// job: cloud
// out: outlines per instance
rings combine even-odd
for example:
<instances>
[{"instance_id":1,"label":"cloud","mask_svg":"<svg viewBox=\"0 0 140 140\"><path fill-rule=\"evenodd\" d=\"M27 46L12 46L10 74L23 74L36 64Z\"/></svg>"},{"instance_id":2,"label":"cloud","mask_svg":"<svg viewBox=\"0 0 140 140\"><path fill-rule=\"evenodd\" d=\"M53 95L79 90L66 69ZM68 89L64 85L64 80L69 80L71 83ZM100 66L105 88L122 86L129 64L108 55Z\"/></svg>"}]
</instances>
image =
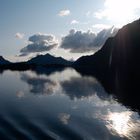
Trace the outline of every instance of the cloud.
<instances>
[{"instance_id":1,"label":"cloud","mask_svg":"<svg viewBox=\"0 0 140 140\"><path fill-rule=\"evenodd\" d=\"M64 124L67 125L69 120L71 116L70 114L64 113L60 113L58 116L59 120Z\"/></svg>"},{"instance_id":2,"label":"cloud","mask_svg":"<svg viewBox=\"0 0 140 140\"><path fill-rule=\"evenodd\" d=\"M21 76L21 80L27 83L30 87L30 92L36 95L44 94L47 95L53 94L57 88L57 84L56 82L49 79L48 79L34 75L33 75L29 73L30 74L24 73L22 73Z\"/></svg>"},{"instance_id":3,"label":"cloud","mask_svg":"<svg viewBox=\"0 0 140 140\"><path fill-rule=\"evenodd\" d=\"M18 98L23 98L25 94L23 91L18 91L16 94Z\"/></svg>"},{"instance_id":4,"label":"cloud","mask_svg":"<svg viewBox=\"0 0 140 140\"><path fill-rule=\"evenodd\" d=\"M96 24L92 26L93 28L100 29L106 29L111 28L111 25L103 24Z\"/></svg>"},{"instance_id":5,"label":"cloud","mask_svg":"<svg viewBox=\"0 0 140 140\"><path fill-rule=\"evenodd\" d=\"M72 20L71 23L72 24L78 24L80 22L76 20Z\"/></svg>"},{"instance_id":6,"label":"cloud","mask_svg":"<svg viewBox=\"0 0 140 140\"><path fill-rule=\"evenodd\" d=\"M15 34L15 36L17 39L21 39L25 36L24 35L23 33L19 33L19 32Z\"/></svg>"},{"instance_id":7,"label":"cloud","mask_svg":"<svg viewBox=\"0 0 140 140\"><path fill-rule=\"evenodd\" d=\"M18 57L23 57L28 55L28 53L22 53L18 55L16 56Z\"/></svg>"},{"instance_id":8,"label":"cloud","mask_svg":"<svg viewBox=\"0 0 140 140\"><path fill-rule=\"evenodd\" d=\"M20 50L21 54L22 52L21 57L23 53L24 57L25 55L30 53L41 52L48 51L52 49L58 45L58 41L56 40L55 36L51 35L43 34L38 33L40 34L36 34L30 37L29 36L29 41L30 43L25 47Z\"/></svg>"},{"instance_id":9,"label":"cloud","mask_svg":"<svg viewBox=\"0 0 140 140\"><path fill-rule=\"evenodd\" d=\"M90 23L90 21L83 22L81 21L76 20L72 20L70 24L73 25L78 24L82 25L86 25Z\"/></svg>"},{"instance_id":10,"label":"cloud","mask_svg":"<svg viewBox=\"0 0 140 140\"><path fill-rule=\"evenodd\" d=\"M90 31L84 32L80 31L76 31L73 29L69 31L69 34L62 38L62 43L61 41L60 47L66 49L70 50L70 52L75 53L83 53L88 52L99 49L99 47L100 47L105 43L106 39L110 37L115 35L117 33L117 29L113 27L112 27L108 29L104 29L100 31L100 32L96 34Z\"/></svg>"},{"instance_id":11,"label":"cloud","mask_svg":"<svg viewBox=\"0 0 140 140\"><path fill-rule=\"evenodd\" d=\"M60 15L61 17L70 15L70 10L66 9L67 10L62 10L58 13L59 17Z\"/></svg>"},{"instance_id":12,"label":"cloud","mask_svg":"<svg viewBox=\"0 0 140 140\"><path fill-rule=\"evenodd\" d=\"M88 11L86 14L87 18L88 17L91 15L91 11Z\"/></svg>"},{"instance_id":13,"label":"cloud","mask_svg":"<svg viewBox=\"0 0 140 140\"><path fill-rule=\"evenodd\" d=\"M62 88L64 92L71 100L78 99L87 98L92 96L96 94L102 99L107 99L108 97L108 96L105 92L100 84L95 78L87 77L71 77L71 79L70 80L62 81L61 84Z\"/></svg>"}]
</instances>

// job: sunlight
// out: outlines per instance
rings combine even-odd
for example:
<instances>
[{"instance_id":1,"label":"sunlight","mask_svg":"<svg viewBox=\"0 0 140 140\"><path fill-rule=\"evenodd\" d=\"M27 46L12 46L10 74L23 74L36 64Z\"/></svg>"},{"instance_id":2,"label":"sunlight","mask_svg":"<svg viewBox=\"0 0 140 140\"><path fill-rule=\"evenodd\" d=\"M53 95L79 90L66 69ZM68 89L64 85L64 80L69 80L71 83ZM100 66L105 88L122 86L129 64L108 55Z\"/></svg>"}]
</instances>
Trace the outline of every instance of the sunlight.
<instances>
[{"instance_id":1,"label":"sunlight","mask_svg":"<svg viewBox=\"0 0 140 140\"><path fill-rule=\"evenodd\" d=\"M126 136L128 134L129 130L129 124L130 118L132 114L131 112L127 111L126 112L118 113L110 113L108 117L109 127L108 125L109 129L110 129L114 131L121 136Z\"/></svg>"},{"instance_id":2,"label":"sunlight","mask_svg":"<svg viewBox=\"0 0 140 140\"><path fill-rule=\"evenodd\" d=\"M115 24L120 24L117 26L121 26L133 20L138 18L137 11L139 8L140 10L140 1L138 0L106 0L104 4L105 8L105 9L100 11L96 13L95 14L96 17L100 19L104 17L111 21L117 23Z\"/></svg>"}]
</instances>

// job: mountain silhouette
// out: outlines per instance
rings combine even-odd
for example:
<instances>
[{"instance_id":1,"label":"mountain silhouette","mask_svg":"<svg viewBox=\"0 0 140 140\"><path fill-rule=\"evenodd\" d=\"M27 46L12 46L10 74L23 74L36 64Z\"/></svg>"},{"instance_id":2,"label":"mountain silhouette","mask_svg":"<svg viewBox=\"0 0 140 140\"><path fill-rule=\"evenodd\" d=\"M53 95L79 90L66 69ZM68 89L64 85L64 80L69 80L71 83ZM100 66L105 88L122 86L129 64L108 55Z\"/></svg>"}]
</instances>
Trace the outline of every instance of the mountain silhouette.
<instances>
[{"instance_id":1,"label":"mountain silhouette","mask_svg":"<svg viewBox=\"0 0 140 140\"><path fill-rule=\"evenodd\" d=\"M26 63L30 64L43 65L62 65L67 66L71 65L72 62L66 60L61 57L55 57L47 53L46 55L39 55L33 58Z\"/></svg>"},{"instance_id":2,"label":"mountain silhouette","mask_svg":"<svg viewBox=\"0 0 140 140\"><path fill-rule=\"evenodd\" d=\"M94 54L89 56L84 56L80 58L74 63L74 67L80 72L83 74L91 74L97 77L102 83L106 90L107 90L112 93L115 93L118 97L124 104L129 105L140 110L140 106L139 99L140 98L139 91L140 69L140 20L137 20L133 22L126 25L121 29L118 32L115 36L108 39L100 50Z\"/></svg>"},{"instance_id":3,"label":"mountain silhouette","mask_svg":"<svg viewBox=\"0 0 140 140\"><path fill-rule=\"evenodd\" d=\"M5 60L1 55L0 60L0 70L2 71L8 69L13 70L17 70L21 71L26 70L32 70L38 73L48 73L48 70L47 71L46 68L48 69L49 68L50 72L53 71L57 71L55 70L61 71L64 67L68 67L72 65L73 62L69 61L66 60L61 57L55 57L49 54L45 54L47 55L39 55L25 62L21 62L11 63L10 62Z\"/></svg>"},{"instance_id":4,"label":"mountain silhouette","mask_svg":"<svg viewBox=\"0 0 140 140\"><path fill-rule=\"evenodd\" d=\"M0 57L0 65L4 65L12 63L2 57L1 55Z\"/></svg>"}]
</instances>

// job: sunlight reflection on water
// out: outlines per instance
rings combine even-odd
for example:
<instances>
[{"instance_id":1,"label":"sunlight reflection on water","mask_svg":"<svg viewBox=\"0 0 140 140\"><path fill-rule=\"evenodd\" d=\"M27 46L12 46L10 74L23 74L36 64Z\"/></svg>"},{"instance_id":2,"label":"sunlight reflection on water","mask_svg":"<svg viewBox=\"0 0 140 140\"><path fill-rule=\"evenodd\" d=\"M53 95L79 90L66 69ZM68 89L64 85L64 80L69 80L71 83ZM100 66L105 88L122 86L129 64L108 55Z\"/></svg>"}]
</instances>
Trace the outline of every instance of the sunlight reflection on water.
<instances>
[{"instance_id":1,"label":"sunlight reflection on water","mask_svg":"<svg viewBox=\"0 0 140 140\"><path fill-rule=\"evenodd\" d=\"M139 135L140 122L139 120L133 120L132 116L134 112L130 111L125 111L123 112L117 113L119 112L112 113L110 112L107 117L107 120L106 120L108 124L107 125L108 128L112 133L117 134L122 137L125 137L132 140L136 138L138 136L134 136L138 134Z\"/></svg>"}]
</instances>

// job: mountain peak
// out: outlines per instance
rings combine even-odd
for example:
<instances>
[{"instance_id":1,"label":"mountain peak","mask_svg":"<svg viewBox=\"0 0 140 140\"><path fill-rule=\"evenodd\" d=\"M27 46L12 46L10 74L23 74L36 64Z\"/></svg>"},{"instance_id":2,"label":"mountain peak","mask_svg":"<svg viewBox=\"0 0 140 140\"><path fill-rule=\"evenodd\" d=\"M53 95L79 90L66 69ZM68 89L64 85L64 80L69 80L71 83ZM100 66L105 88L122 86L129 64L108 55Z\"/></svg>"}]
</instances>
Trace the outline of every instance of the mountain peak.
<instances>
[{"instance_id":1,"label":"mountain peak","mask_svg":"<svg viewBox=\"0 0 140 140\"><path fill-rule=\"evenodd\" d=\"M0 60L3 59L4 59L3 56L0 56Z\"/></svg>"},{"instance_id":2,"label":"mountain peak","mask_svg":"<svg viewBox=\"0 0 140 140\"><path fill-rule=\"evenodd\" d=\"M70 62L66 60L61 57L57 57L53 56L48 53L44 55L39 55L35 57L28 61L28 63L32 64L31 63L33 64L42 65L70 65L71 62Z\"/></svg>"},{"instance_id":3,"label":"mountain peak","mask_svg":"<svg viewBox=\"0 0 140 140\"><path fill-rule=\"evenodd\" d=\"M4 56L0 56L0 64L8 64L11 63L7 60L2 57Z\"/></svg>"},{"instance_id":4,"label":"mountain peak","mask_svg":"<svg viewBox=\"0 0 140 140\"><path fill-rule=\"evenodd\" d=\"M43 56L48 56L55 57L51 55L52 54L47 53Z\"/></svg>"}]
</instances>

